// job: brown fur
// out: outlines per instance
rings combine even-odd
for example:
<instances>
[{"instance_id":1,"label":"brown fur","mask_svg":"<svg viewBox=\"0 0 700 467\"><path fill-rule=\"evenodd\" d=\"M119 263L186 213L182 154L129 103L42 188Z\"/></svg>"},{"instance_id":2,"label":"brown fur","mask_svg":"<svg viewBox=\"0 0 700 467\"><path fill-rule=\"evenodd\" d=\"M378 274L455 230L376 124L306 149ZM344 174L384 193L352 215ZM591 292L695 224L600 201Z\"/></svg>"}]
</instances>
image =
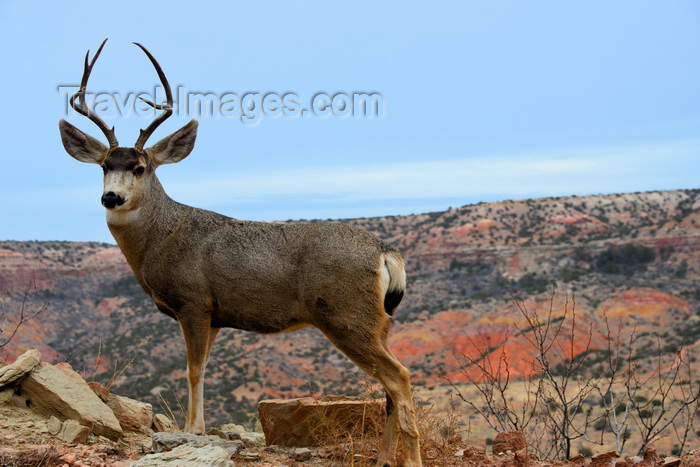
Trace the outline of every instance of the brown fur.
<instances>
[{"instance_id":1,"label":"brown fur","mask_svg":"<svg viewBox=\"0 0 700 467\"><path fill-rule=\"evenodd\" d=\"M100 164L105 172L105 203L109 229L145 291L150 295L160 310L177 320L181 326L187 349L189 390L186 431L203 432L203 373L219 328L229 327L262 333L284 332L310 325L317 327L346 355L363 370L380 381L386 390L389 410L378 465L393 465L398 435L403 437L407 466L421 465L408 372L389 351L387 340L392 314L403 294L405 283L403 260L395 249L370 233L339 223L266 223L242 221L175 202L167 196L154 171L160 164L177 162L187 156L194 146L197 124L196 120L147 149L108 147L61 119L59 125L64 146L68 153L79 161Z\"/></svg>"}]
</instances>

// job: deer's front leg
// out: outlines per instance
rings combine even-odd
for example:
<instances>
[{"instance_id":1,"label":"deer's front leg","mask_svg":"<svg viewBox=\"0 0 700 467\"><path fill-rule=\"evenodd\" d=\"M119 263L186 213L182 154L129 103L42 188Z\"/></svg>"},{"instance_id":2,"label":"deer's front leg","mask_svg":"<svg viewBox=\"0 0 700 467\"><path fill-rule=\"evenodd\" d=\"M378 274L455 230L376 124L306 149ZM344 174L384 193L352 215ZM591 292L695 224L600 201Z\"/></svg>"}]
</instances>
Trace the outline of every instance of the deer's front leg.
<instances>
[{"instance_id":1,"label":"deer's front leg","mask_svg":"<svg viewBox=\"0 0 700 467\"><path fill-rule=\"evenodd\" d=\"M219 330L210 328L209 315L202 313L196 312L191 314L178 314L178 320L181 326L186 345L187 355L187 366L189 393L188 398L188 405L185 429L187 433L203 434L205 430L203 411L203 394L205 370L210 351Z\"/></svg>"}]
</instances>

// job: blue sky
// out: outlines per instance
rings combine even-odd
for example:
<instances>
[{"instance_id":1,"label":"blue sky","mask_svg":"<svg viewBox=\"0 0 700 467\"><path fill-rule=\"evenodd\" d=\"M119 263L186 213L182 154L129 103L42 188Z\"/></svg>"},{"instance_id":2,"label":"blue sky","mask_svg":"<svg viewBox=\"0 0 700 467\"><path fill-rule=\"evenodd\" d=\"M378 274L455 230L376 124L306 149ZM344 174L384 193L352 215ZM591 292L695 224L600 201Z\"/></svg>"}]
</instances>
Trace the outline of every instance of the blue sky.
<instances>
[{"instance_id":1,"label":"blue sky","mask_svg":"<svg viewBox=\"0 0 700 467\"><path fill-rule=\"evenodd\" d=\"M200 124L196 148L184 162L159 168L159 177L173 199L242 219L265 220L360 217L427 212L483 201L699 187L700 171L700 5L696 2L383 2L119 2L116 7L103 2L4 2L0 3L0 88L4 90L0 129L4 143L0 152L0 239L39 240L111 241L100 202L102 179L99 167L74 161L60 144L57 122L61 117L104 141L98 128L81 116L66 115L66 94L58 88L79 83L84 53L110 38L91 76L88 92L125 98L139 92L153 92L158 78L144 54L130 42L141 42L157 57L173 87L214 96L295 95L300 108L310 110L314 95L377 93L382 99L382 116L261 116L253 126L235 116L182 114L165 122L151 138L149 145L197 117ZM110 117L105 109L104 120L115 127L121 145L131 146L150 119L134 112Z\"/></svg>"}]
</instances>

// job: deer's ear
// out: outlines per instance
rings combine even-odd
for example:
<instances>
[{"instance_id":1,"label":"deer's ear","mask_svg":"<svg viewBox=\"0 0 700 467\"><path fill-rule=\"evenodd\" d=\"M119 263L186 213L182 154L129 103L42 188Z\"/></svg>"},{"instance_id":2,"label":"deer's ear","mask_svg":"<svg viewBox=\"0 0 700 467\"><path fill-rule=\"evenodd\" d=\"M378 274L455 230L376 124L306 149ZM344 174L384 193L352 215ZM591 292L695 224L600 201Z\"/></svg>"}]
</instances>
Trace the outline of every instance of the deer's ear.
<instances>
[{"instance_id":1,"label":"deer's ear","mask_svg":"<svg viewBox=\"0 0 700 467\"><path fill-rule=\"evenodd\" d=\"M98 140L83 132L63 119L59 120L59 128L63 145L67 153L77 160L82 162L100 164L107 154L110 149Z\"/></svg>"},{"instance_id":2,"label":"deer's ear","mask_svg":"<svg viewBox=\"0 0 700 467\"><path fill-rule=\"evenodd\" d=\"M162 139L147 149L146 152L155 160L158 165L178 162L188 156L193 149L195 143L198 125L197 119L192 119L189 123L174 133Z\"/></svg>"}]
</instances>

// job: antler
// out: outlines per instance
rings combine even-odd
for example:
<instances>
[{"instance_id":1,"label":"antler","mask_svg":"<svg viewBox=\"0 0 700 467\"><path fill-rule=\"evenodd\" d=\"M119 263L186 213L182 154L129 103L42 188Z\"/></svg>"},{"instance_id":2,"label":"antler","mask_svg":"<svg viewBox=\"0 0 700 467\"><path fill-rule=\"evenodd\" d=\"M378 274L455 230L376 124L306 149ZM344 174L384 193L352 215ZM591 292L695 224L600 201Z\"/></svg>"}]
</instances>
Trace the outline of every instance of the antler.
<instances>
[{"instance_id":1,"label":"antler","mask_svg":"<svg viewBox=\"0 0 700 467\"><path fill-rule=\"evenodd\" d=\"M97 125L107 138L111 149L118 147L118 142L114 131L114 127L110 128L107 125L100 117L89 109L85 101L86 86L93 67L103 48L107 40L107 37L100 46L92 60L89 63L89 55L90 51L88 50L85 57L84 71L79 90L70 98L70 104L73 109L79 113L87 117ZM76 99L79 102L76 104Z\"/></svg>"},{"instance_id":2,"label":"antler","mask_svg":"<svg viewBox=\"0 0 700 467\"><path fill-rule=\"evenodd\" d=\"M143 147L148 139L160 124L172 115L173 111L173 99L171 89L169 84L162 69L156 60L144 46L138 43L134 42L134 44L141 48L149 58L156 70L166 93L167 104L163 105L156 104L146 99L139 98L157 110L165 110L144 130L140 130L140 135L135 144L135 149L139 150L143 150Z\"/></svg>"}]
</instances>

